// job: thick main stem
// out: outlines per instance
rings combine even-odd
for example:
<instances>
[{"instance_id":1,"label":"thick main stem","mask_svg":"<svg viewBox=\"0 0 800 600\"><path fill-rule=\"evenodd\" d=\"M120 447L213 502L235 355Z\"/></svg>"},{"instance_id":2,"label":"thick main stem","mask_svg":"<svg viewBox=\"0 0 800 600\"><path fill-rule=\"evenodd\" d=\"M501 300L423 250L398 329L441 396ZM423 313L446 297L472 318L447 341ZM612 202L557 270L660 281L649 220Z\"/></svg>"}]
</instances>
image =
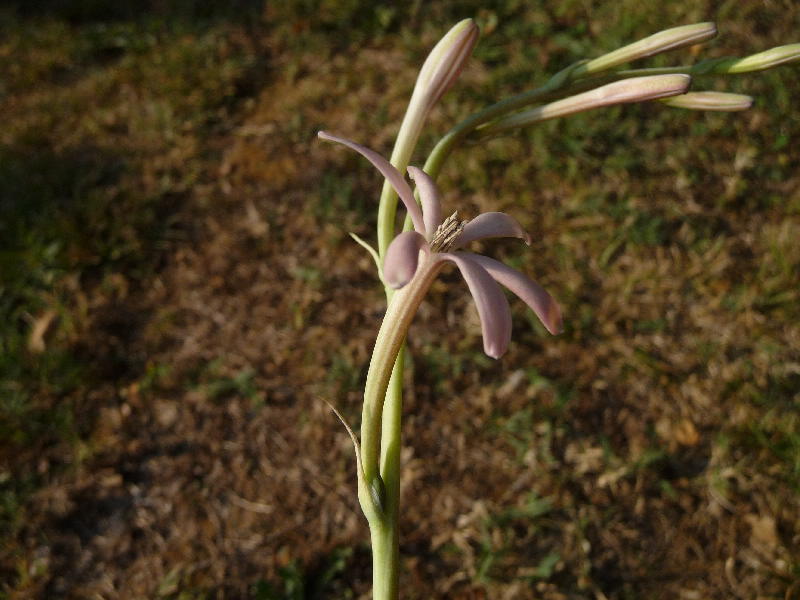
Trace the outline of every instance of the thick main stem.
<instances>
[{"instance_id":1,"label":"thick main stem","mask_svg":"<svg viewBox=\"0 0 800 600\"><path fill-rule=\"evenodd\" d=\"M377 524L370 524L371 543L372 549L373 583L372 600L397 600L399 596L399 562L398 523L395 519Z\"/></svg>"},{"instance_id":2,"label":"thick main stem","mask_svg":"<svg viewBox=\"0 0 800 600\"><path fill-rule=\"evenodd\" d=\"M405 345L402 345L395 362L386 393L382 419L380 474L384 484L385 494L385 517L379 527L372 529L371 534L373 542L373 590L388 588L385 595L374 597L397 598L396 590L399 579L399 518L400 496L400 460L402 440L401 429L402 407L402 390L405 356Z\"/></svg>"},{"instance_id":3,"label":"thick main stem","mask_svg":"<svg viewBox=\"0 0 800 600\"><path fill-rule=\"evenodd\" d=\"M386 392L395 362L409 327L418 307L434 278L443 265L442 261L429 257L419 265L417 273L408 285L394 294L383 320L378 334L370 363L365 386L361 436L362 459L364 474L368 483L372 485L378 477L382 417Z\"/></svg>"},{"instance_id":4,"label":"thick main stem","mask_svg":"<svg viewBox=\"0 0 800 600\"><path fill-rule=\"evenodd\" d=\"M389 296L389 305L377 337L367 377L362 422L362 464L367 485L383 492L376 510L365 510L369 521L373 556L373 600L394 600L398 599L399 571L399 525L402 386L404 359L402 351L406 334L421 301L442 265L442 261L430 257L419 266L417 274L404 289Z\"/></svg>"}]
</instances>

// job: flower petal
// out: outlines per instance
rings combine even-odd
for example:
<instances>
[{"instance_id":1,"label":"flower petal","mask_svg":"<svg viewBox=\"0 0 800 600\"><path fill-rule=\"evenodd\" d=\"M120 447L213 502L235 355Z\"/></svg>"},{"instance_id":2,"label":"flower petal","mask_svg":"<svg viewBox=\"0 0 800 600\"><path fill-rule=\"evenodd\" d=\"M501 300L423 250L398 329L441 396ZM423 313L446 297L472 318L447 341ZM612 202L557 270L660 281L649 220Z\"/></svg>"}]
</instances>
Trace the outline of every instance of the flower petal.
<instances>
[{"instance_id":1,"label":"flower petal","mask_svg":"<svg viewBox=\"0 0 800 600\"><path fill-rule=\"evenodd\" d=\"M420 249L427 247L427 242L421 234L414 231L407 231L398 235L388 246L383 269L384 280L390 288L397 289L403 287L412 279L417 269Z\"/></svg>"},{"instance_id":2,"label":"flower petal","mask_svg":"<svg viewBox=\"0 0 800 600\"><path fill-rule=\"evenodd\" d=\"M517 237L523 239L526 244L530 244L530 237L515 219L505 213L497 212L487 212L479 215L467 223L458 239L456 243L457 247L462 247L469 242L484 238L495 237Z\"/></svg>"},{"instance_id":3,"label":"flower petal","mask_svg":"<svg viewBox=\"0 0 800 600\"><path fill-rule=\"evenodd\" d=\"M389 182L395 190L405 206L417 231L424 233L424 225L421 211L416 201L409 185L400 172L388 161L376 152L360 144L324 131L319 131L317 136L323 139L340 143L358 152L373 164Z\"/></svg>"},{"instance_id":4,"label":"flower petal","mask_svg":"<svg viewBox=\"0 0 800 600\"><path fill-rule=\"evenodd\" d=\"M439 190L434 181L430 176L421 169L413 166L409 166L408 171L411 177L415 182L419 192L422 208L423 219L425 226L425 232L428 239L431 240L442 220L441 206Z\"/></svg>"},{"instance_id":5,"label":"flower petal","mask_svg":"<svg viewBox=\"0 0 800 600\"><path fill-rule=\"evenodd\" d=\"M468 255L470 259L481 266L498 282L510 290L526 303L535 313L550 333L556 335L563 331L561 312L556 302L544 288L520 272L498 261L485 256L468 253L463 253Z\"/></svg>"},{"instance_id":6,"label":"flower petal","mask_svg":"<svg viewBox=\"0 0 800 600\"><path fill-rule=\"evenodd\" d=\"M511 316L507 299L498 285L485 269L469 255L464 253L442 253L435 256L454 262L458 267L467 284L479 314L482 328L484 351L487 355L493 358L498 358L504 354L508 347L511 336Z\"/></svg>"}]
</instances>

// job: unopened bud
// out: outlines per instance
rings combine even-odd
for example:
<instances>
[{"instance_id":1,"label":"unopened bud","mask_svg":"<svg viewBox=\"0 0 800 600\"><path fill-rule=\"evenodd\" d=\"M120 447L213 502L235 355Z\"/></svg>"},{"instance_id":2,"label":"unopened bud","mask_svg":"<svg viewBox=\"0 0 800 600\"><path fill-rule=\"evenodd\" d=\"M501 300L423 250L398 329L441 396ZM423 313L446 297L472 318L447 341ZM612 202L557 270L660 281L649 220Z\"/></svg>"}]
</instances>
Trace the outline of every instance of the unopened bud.
<instances>
[{"instance_id":1,"label":"unopened bud","mask_svg":"<svg viewBox=\"0 0 800 600\"><path fill-rule=\"evenodd\" d=\"M465 19L455 25L437 44L433 49L426 60L419 74L412 98L412 104L415 100L425 102L428 109L434 105L454 83L471 54L479 36L479 29L472 19Z\"/></svg>"},{"instance_id":2,"label":"unopened bud","mask_svg":"<svg viewBox=\"0 0 800 600\"><path fill-rule=\"evenodd\" d=\"M747 95L709 91L704 92L692 92L660 100L665 104L672 107L694 110L715 111L729 112L747 110L752 106L753 98Z\"/></svg>"},{"instance_id":3,"label":"unopened bud","mask_svg":"<svg viewBox=\"0 0 800 600\"><path fill-rule=\"evenodd\" d=\"M695 24L672 28L657 33L590 61L578 68L572 75L592 74L607 70L626 63L683 47L703 42L716 36L717 32L716 25L712 22L703 22Z\"/></svg>"},{"instance_id":4,"label":"unopened bud","mask_svg":"<svg viewBox=\"0 0 800 600\"><path fill-rule=\"evenodd\" d=\"M736 74L769 69L784 64L800 60L800 43L795 43L774 48L742 58L718 58L699 62L691 68L691 74Z\"/></svg>"},{"instance_id":5,"label":"unopened bud","mask_svg":"<svg viewBox=\"0 0 800 600\"><path fill-rule=\"evenodd\" d=\"M523 127L546 120L569 115L600 107L659 99L685 93L692 79L686 74L671 74L631 78L611 83L592 90L503 118L481 129L482 133L490 135L516 128Z\"/></svg>"},{"instance_id":6,"label":"unopened bud","mask_svg":"<svg viewBox=\"0 0 800 600\"><path fill-rule=\"evenodd\" d=\"M400 172L405 171L425 121L430 111L436 103L453 84L470 56L477 41L479 29L471 19L465 19L455 25L437 44L429 54L419 74L392 153L390 161ZM379 226L379 244L382 253L390 241ZM387 182L382 193L388 198L395 198L391 185ZM384 213L393 215L393 208Z\"/></svg>"}]
</instances>

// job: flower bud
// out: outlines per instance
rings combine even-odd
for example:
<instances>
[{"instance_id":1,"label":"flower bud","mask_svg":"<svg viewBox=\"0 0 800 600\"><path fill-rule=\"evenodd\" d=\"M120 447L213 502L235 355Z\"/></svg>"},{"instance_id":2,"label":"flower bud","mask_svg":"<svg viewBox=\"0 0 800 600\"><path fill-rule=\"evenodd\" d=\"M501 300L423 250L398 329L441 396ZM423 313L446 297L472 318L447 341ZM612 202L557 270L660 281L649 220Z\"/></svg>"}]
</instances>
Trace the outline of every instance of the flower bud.
<instances>
[{"instance_id":1,"label":"flower bud","mask_svg":"<svg viewBox=\"0 0 800 600\"><path fill-rule=\"evenodd\" d=\"M717 32L716 25L712 22L703 22L695 24L672 28L657 33L590 61L578 68L574 75L581 75L598 73L632 61L690 45L703 42L716 36Z\"/></svg>"},{"instance_id":2,"label":"flower bud","mask_svg":"<svg viewBox=\"0 0 800 600\"><path fill-rule=\"evenodd\" d=\"M686 74L669 74L630 78L608 84L592 90L503 118L481 129L482 133L489 135L551 119L610 105L639 102L663 98L685 93L692 79Z\"/></svg>"},{"instance_id":3,"label":"flower bud","mask_svg":"<svg viewBox=\"0 0 800 600\"><path fill-rule=\"evenodd\" d=\"M471 19L465 19L455 25L435 46L424 63L417 80L412 98L412 104L415 100L424 102L428 111L437 102L452 85L459 75L471 54L479 36L479 29Z\"/></svg>"},{"instance_id":4,"label":"flower bud","mask_svg":"<svg viewBox=\"0 0 800 600\"><path fill-rule=\"evenodd\" d=\"M435 46L424 63L416 82L409 105L404 116L390 160L391 164L401 172L405 171L427 116L435 104L454 83L472 52L477 41L479 29L471 19L465 19L454 26ZM393 233L396 199L393 186L386 182L383 189L379 211L378 244L381 257L385 253Z\"/></svg>"},{"instance_id":5,"label":"flower bud","mask_svg":"<svg viewBox=\"0 0 800 600\"><path fill-rule=\"evenodd\" d=\"M729 112L747 110L752 106L753 98L747 95L709 91L703 92L692 92L660 100L665 104L672 107L694 110L719 111Z\"/></svg>"},{"instance_id":6,"label":"flower bud","mask_svg":"<svg viewBox=\"0 0 800 600\"><path fill-rule=\"evenodd\" d=\"M769 69L784 64L800 60L800 43L796 43L777 47L752 55L742 58L732 58L734 57L712 59L699 62L690 69L693 74L736 74Z\"/></svg>"}]
</instances>

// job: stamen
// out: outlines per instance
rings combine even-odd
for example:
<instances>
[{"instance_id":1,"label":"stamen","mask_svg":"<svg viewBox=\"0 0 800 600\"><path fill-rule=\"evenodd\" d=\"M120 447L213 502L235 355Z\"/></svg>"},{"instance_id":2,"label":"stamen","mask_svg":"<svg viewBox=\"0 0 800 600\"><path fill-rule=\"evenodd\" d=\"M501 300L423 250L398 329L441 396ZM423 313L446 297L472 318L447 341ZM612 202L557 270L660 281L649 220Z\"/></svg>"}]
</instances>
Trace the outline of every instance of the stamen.
<instances>
[{"instance_id":1,"label":"stamen","mask_svg":"<svg viewBox=\"0 0 800 600\"><path fill-rule=\"evenodd\" d=\"M438 227L430 244L431 252L446 252L452 247L464 228L468 221L459 221L456 211L451 216L444 220Z\"/></svg>"}]
</instances>

